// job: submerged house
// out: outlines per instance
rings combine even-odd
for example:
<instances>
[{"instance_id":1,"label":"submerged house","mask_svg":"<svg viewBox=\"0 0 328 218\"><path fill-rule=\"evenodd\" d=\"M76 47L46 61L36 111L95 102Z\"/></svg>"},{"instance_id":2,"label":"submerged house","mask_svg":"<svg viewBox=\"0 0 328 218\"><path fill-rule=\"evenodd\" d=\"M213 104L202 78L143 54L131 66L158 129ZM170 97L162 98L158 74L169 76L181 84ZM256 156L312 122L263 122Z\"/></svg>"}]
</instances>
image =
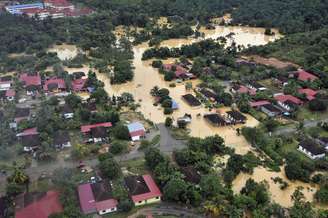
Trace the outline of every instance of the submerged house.
<instances>
[{"instance_id":1,"label":"submerged house","mask_svg":"<svg viewBox=\"0 0 328 218\"><path fill-rule=\"evenodd\" d=\"M100 215L102 215L117 211L118 200L117 202L117 200L113 198L112 187L111 182L108 180L103 180L103 181L95 183L90 183L82 184L78 186L78 194L82 213L86 215L88 214L97 213Z\"/></svg>"},{"instance_id":2,"label":"submerged house","mask_svg":"<svg viewBox=\"0 0 328 218\"><path fill-rule=\"evenodd\" d=\"M135 206L139 206L152 203L160 202L161 200L162 194L159 189L152 177L149 175L144 175L142 176L129 176L124 178L124 181L127 188L129 194Z\"/></svg>"},{"instance_id":3,"label":"submerged house","mask_svg":"<svg viewBox=\"0 0 328 218\"><path fill-rule=\"evenodd\" d=\"M212 113L214 114L208 114L204 115L204 117L211 125L216 126L226 126L228 124L225 118L224 118L220 115L216 113Z\"/></svg>"},{"instance_id":4,"label":"submerged house","mask_svg":"<svg viewBox=\"0 0 328 218\"><path fill-rule=\"evenodd\" d=\"M40 138L38 134L34 134L36 135L25 135L20 137L20 141L23 147L24 152L33 152L38 149L41 144L41 142Z\"/></svg>"},{"instance_id":5,"label":"submerged house","mask_svg":"<svg viewBox=\"0 0 328 218\"><path fill-rule=\"evenodd\" d=\"M261 111L267 115L267 116L271 117L275 117L280 115L284 112L281 109L271 104L267 104L262 106L261 107Z\"/></svg>"},{"instance_id":6,"label":"submerged house","mask_svg":"<svg viewBox=\"0 0 328 218\"><path fill-rule=\"evenodd\" d=\"M195 97L191 94L187 94L182 96L183 100L187 103L192 107L197 107L201 105L201 102Z\"/></svg>"},{"instance_id":7,"label":"submerged house","mask_svg":"<svg viewBox=\"0 0 328 218\"><path fill-rule=\"evenodd\" d=\"M88 142L92 142L96 143L105 141L109 136L107 133L107 129L110 127L112 127L112 123L111 122L107 122L105 123L100 123L88 125L85 125L81 126L81 133L86 137L87 137Z\"/></svg>"},{"instance_id":8,"label":"submerged house","mask_svg":"<svg viewBox=\"0 0 328 218\"><path fill-rule=\"evenodd\" d=\"M232 124L243 124L245 123L247 119L246 116L245 116L241 113L238 111L234 110L232 111L228 111L227 114L228 119L230 120Z\"/></svg>"},{"instance_id":9,"label":"submerged house","mask_svg":"<svg viewBox=\"0 0 328 218\"><path fill-rule=\"evenodd\" d=\"M303 101L302 101L296 97L289 95L279 94L274 96L275 100L277 100L278 105L280 106L284 109L290 112L290 111L294 111L297 107L303 104Z\"/></svg>"},{"instance_id":10,"label":"submerged house","mask_svg":"<svg viewBox=\"0 0 328 218\"><path fill-rule=\"evenodd\" d=\"M46 80L44 85L43 88L46 93L51 94L57 94L66 91L66 85L64 79L60 78L52 78L47 80Z\"/></svg>"},{"instance_id":11,"label":"submerged house","mask_svg":"<svg viewBox=\"0 0 328 218\"><path fill-rule=\"evenodd\" d=\"M62 148L67 148L71 147L70 137L68 132L64 131L57 131L54 135L53 144L55 148L64 149Z\"/></svg>"}]
</instances>

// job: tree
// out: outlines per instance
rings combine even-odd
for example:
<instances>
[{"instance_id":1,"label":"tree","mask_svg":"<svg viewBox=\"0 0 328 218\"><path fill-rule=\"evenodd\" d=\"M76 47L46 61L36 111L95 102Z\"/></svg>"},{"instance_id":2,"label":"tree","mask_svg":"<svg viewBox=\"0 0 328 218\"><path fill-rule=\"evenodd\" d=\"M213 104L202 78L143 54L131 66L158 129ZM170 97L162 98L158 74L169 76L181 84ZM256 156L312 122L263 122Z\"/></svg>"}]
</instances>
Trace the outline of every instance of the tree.
<instances>
[{"instance_id":1,"label":"tree","mask_svg":"<svg viewBox=\"0 0 328 218\"><path fill-rule=\"evenodd\" d=\"M132 201L128 199L127 199L120 201L118 205L118 208L124 212L128 212L131 211L134 205Z\"/></svg>"},{"instance_id":2,"label":"tree","mask_svg":"<svg viewBox=\"0 0 328 218\"><path fill-rule=\"evenodd\" d=\"M115 158L108 158L99 162L99 167L104 176L109 179L114 179L120 176L121 172L119 164L113 159Z\"/></svg>"},{"instance_id":3,"label":"tree","mask_svg":"<svg viewBox=\"0 0 328 218\"><path fill-rule=\"evenodd\" d=\"M187 183L183 180L179 178L173 178L165 185L163 190L164 196L165 199L169 201L181 202L185 202L186 198L187 189L188 187Z\"/></svg>"},{"instance_id":4,"label":"tree","mask_svg":"<svg viewBox=\"0 0 328 218\"><path fill-rule=\"evenodd\" d=\"M81 103L82 101L80 97L74 94L71 94L65 97L65 101L69 106L73 108L77 108Z\"/></svg>"},{"instance_id":5,"label":"tree","mask_svg":"<svg viewBox=\"0 0 328 218\"><path fill-rule=\"evenodd\" d=\"M125 125L119 124L113 128L113 134L117 139L124 140L130 140L130 136L128 128Z\"/></svg>"},{"instance_id":6,"label":"tree","mask_svg":"<svg viewBox=\"0 0 328 218\"><path fill-rule=\"evenodd\" d=\"M315 100L311 100L309 103L309 109L312 111L325 111L327 109L327 105L323 101L318 99L313 99Z\"/></svg>"},{"instance_id":7,"label":"tree","mask_svg":"<svg viewBox=\"0 0 328 218\"><path fill-rule=\"evenodd\" d=\"M127 143L116 141L115 141L111 143L110 151L111 153L116 155L119 154L120 154L127 151L128 147Z\"/></svg>"},{"instance_id":8,"label":"tree","mask_svg":"<svg viewBox=\"0 0 328 218\"><path fill-rule=\"evenodd\" d=\"M175 73L171 71L166 71L164 75L164 80L167 81L172 81L175 77Z\"/></svg>"},{"instance_id":9,"label":"tree","mask_svg":"<svg viewBox=\"0 0 328 218\"><path fill-rule=\"evenodd\" d=\"M193 86L191 82L186 82L185 87L185 88L187 91L191 90Z\"/></svg>"},{"instance_id":10,"label":"tree","mask_svg":"<svg viewBox=\"0 0 328 218\"><path fill-rule=\"evenodd\" d=\"M102 88L97 88L99 89L95 89L97 90L91 94L90 98L93 98L97 100L95 101L99 104L105 104L108 100L108 95L106 91Z\"/></svg>"},{"instance_id":11,"label":"tree","mask_svg":"<svg viewBox=\"0 0 328 218\"><path fill-rule=\"evenodd\" d=\"M264 206L268 204L270 199L268 194L267 189L264 183L258 183L256 182L252 179L248 179L245 186L241 191L241 193L253 198L257 203L259 205Z\"/></svg>"},{"instance_id":12,"label":"tree","mask_svg":"<svg viewBox=\"0 0 328 218\"><path fill-rule=\"evenodd\" d=\"M165 126L167 127L171 127L173 122L172 118L168 117L167 117L165 121Z\"/></svg>"},{"instance_id":13,"label":"tree","mask_svg":"<svg viewBox=\"0 0 328 218\"><path fill-rule=\"evenodd\" d=\"M221 193L224 192L224 189L220 181L220 178L216 175L212 174L208 174L210 175L202 176L200 183L200 187L202 192L202 194L205 198L209 198L217 196Z\"/></svg>"},{"instance_id":14,"label":"tree","mask_svg":"<svg viewBox=\"0 0 328 218\"><path fill-rule=\"evenodd\" d=\"M159 149L151 147L145 151L145 156L146 164L150 169L154 170L157 165L165 160L165 157L160 153Z\"/></svg>"},{"instance_id":15,"label":"tree","mask_svg":"<svg viewBox=\"0 0 328 218\"><path fill-rule=\"evenodd\" d=\"M312 206L311 203L307 202L304 201L304 195L302 192L302 188L300 187L298 187L295 191L292 196L292 199L294 202L293 206L290 209L290 217L293 218L306 218L315 217L315 211L314 211Z\"/></svg>"}]
</instances>

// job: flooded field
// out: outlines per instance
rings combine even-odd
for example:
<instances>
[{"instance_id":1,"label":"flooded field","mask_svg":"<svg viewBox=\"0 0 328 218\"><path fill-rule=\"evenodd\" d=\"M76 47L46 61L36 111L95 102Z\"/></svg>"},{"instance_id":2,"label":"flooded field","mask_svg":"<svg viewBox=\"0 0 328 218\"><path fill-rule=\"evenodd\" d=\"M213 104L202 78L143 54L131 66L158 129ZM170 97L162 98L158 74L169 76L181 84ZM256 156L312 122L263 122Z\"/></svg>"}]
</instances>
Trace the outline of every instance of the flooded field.
<instances>
[{"instance_id":1,"label":"flooded field","mask_svg":"<svg viewBox=\"0 0 328 218\"><path fill-rule=\"evenodd\" d=\"M78 48L74 45L63 44L61 45L55 45L47 51L52 52L56 52L60 60L65 61L63 60L68 60L74 58L78 53Z\"/></svg>"},{"instance_id":2,"label":"flooded field","mask_svg":"<svg viewBox=\"0 0 328 218\"><path fill-rule=\"evenodd\" d=\"M239 174L233 182L233 190L235 193L239 193L241 189L245 186L247 180L250 178L254 179L257 182L266 181L269 186L269 190L271 194L271 199L275 202L285 207L289 207L293 205L291 198L291 196L296 189L296 188L300 186L304 188L302 191L307 201L313 201L313 196L317 189L317 187L309 184L298 181L290 181L285 175L284 169L282 166L280 172L272 172L262 167L256 167L254 171L253 175L243 173ZM271 179L276 177L281 177L284 181L288 183L288 187L282 191L280 188L280 183L276 183Z\"/></svg>"}]
</instances>

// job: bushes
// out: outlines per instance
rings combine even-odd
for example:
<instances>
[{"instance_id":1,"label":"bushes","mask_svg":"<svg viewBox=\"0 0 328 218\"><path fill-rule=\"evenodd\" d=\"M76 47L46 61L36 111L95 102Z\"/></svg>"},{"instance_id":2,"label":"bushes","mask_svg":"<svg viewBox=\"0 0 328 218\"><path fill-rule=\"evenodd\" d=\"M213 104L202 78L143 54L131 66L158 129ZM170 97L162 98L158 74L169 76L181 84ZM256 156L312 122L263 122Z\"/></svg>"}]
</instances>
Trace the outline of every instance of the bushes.
<instances>
[{"instance_id":1,"label":"bushes","mask_svg":"<svg viewBox=\"0 0 328 218\"><path fill-rule=\"evenodd\" d=\"M130 140L130 136L128 128L124 125L120 124L115 127L114 127L113 131L113 135L118 139L123 140Z\"/></svg>"},{"instance_id":2,"label":"bushes","mask_svg":"<svg viewBox=\"0 0 328 218\"><path fill-rule=\"evenodd\" d=\"M313 99L315 100L311 100L309 103L309 109L312 111L325 111L327 109L327 105L325 104L326 103L318 99Z\"/></svg>"},{"instance_id":3,"label":"bushes","mask_svg":"<svg viewBox=\"0 0 328 218\"><path fill-rule=\"evenodd\" d=\"M288 153L286 157L286 161L285 172L288 179L293 180L300 180L305 182L309 182L311 174L314 172L315 168L314 164L311 161L302 159L301 158L298 153L291 152L289 153Z\"/></svg>"},{"instance_id":4,"label":"bushes","mask_svg":"<svg viewBox=\"0 0 328 218\"><path fill-rule=\"evenodd\" d=\"M115 141L111 143L110 152L113 154L118 155L116 154L121 154L127 152L128 148L128 144L124 142Z\"/></svg>"}]
</instances>

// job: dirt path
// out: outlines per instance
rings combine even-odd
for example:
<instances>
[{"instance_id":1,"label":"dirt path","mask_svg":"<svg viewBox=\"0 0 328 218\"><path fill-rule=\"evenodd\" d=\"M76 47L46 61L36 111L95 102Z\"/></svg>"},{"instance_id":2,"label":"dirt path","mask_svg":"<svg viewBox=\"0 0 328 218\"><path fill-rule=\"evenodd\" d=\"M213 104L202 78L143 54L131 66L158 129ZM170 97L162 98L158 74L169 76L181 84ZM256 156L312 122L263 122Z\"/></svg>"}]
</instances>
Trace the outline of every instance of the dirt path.
<instances>
[{"instance_id":1,"label":"dirt path","mask_svg":"<svg viewBox=\"0 0 328 218\"><path fill-rule=\"evenodd\" d=\"M253 61L253 62L267 66L275 67L275 68L279 69L283 69L287 68L291 66L293 67L300 68L300 66L294 63L287 61L282 61L276 58L270 57L272 58L266 58L261 56L255 55L252 55L248 56L244 56L240 57L242 58L249 61Z\"/></svg>"}]
</instances>

